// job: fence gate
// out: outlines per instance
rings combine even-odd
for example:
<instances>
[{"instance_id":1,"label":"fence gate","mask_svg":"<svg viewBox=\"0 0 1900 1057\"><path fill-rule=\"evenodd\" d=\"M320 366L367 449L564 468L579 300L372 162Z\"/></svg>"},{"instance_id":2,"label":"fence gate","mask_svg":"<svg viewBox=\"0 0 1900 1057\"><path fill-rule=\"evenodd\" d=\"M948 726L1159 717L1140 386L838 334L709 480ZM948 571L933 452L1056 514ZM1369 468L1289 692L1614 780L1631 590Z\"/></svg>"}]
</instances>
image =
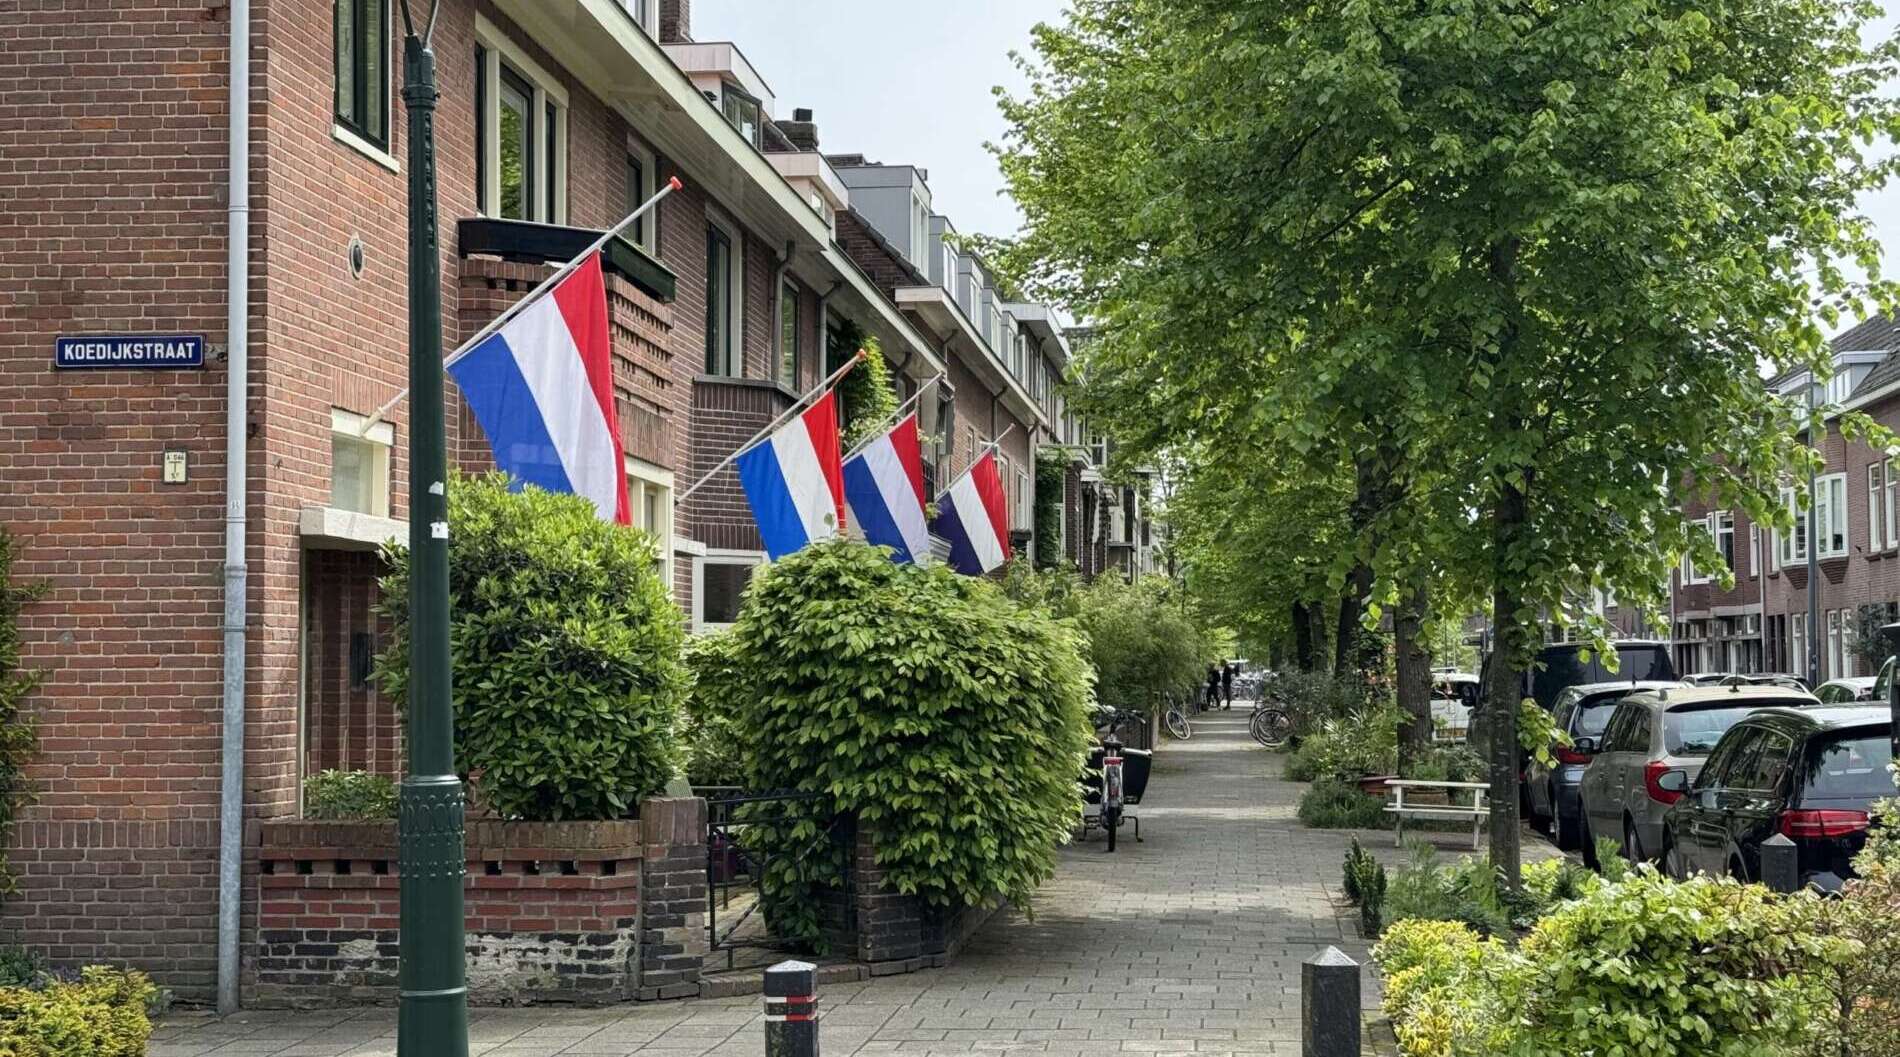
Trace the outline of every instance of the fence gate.
<instances>
[{"instance_id":1,"label":"fence gate","mask_svg":"<svg viewBox=\"0 0 1900 1057\"><path fill-rule=\"evenodd\" d=\"M800 806L827 799L823 794L787 792L748 794L734 787L717 787L695 790L707 798L707 925L710 953L715 957L723 950L727 969L749 968L772 962L788 945L773 932L763 910L762 885L765 869L775 855L791 855L795 863L829 845L844 815L836 813L820 820L817 834L795 847L774 852L759 846L758 836L765 828L793 823L809 816Z\"/></svg>"}]
</instances>

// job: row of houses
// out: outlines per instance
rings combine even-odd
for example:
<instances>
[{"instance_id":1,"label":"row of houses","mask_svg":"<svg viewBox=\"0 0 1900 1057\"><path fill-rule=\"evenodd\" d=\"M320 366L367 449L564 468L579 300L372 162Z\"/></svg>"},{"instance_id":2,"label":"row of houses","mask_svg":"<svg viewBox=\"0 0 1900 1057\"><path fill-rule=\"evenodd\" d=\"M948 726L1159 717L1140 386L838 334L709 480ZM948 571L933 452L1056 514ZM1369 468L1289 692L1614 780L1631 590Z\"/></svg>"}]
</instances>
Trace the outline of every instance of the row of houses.
<instances>
[{"instance_id":1,"label":"row of houses","mask_svg":"<svg viewBox=\"0 0 1900 1057\"><path fill-rule=\"evenodd\" d=\"M0 933L66 963L104 958L146 967L183 998L208 998L216 977L225 627L225 532L235 524L245 551L243 814L247 821L296 815L304 777L328 768L401 771L400 724L373 687L379 544L407 537L407 405L365 424L406 385L406 152L397 19L388 0L257 5L249 23L248 178L232 180L230 4L142 0L114 5L28 2L0 33L0 276L9 292L0 323L0 523L18 538L17 574L51 589L23 618L25 663L47 674L35 702L42 751L30 774L36 797L7 850L20 890L0 902ZM1072 560L1085 574L1149 571L1154 543L1142 489L1103 480L1106 447L1067 406L1061 387L1073 342L1051 307L1013 298L935 206L926 168L871 160L875 142L823 150L813 113L784 107L735 42L694 40L688 0L442 0L433 42L440 92L436 129L445 345L471 334L674 176L685 185L605 251L615 386L634 521L660 541L669 586L695 630L729 623L762 551L735 477L718 478L684 502L675 497L872 336L879 341L902 399L943 375L921 404L928 479L942 487L999 436L1014 545L1025 555ZM115 335L204 336L204 366L184 369L59 369L60 338ZM451 386L447 428L452 459L468 468L487 464L485 441ZM249 392L237 415L226 404L231 312L247 317ZM248 295L229 307L231 231L246 230ZM1038 453L1062 460L1061 495L1037 494ZM226 469L242 456L248 500L227 511ZM1058 531L1035 534L1037 503L1061 502Z\"/></svg>"},{"instance_id":2,"label":"row of houses","mask_svg":"<svg viewBox=\"0 0 1900 1057\"><path fill-rule=\"evenodd\" d=\"M1686 560L1672 576L1671 607L1666 623L1679 672L1779 672L1808 676L1810 649L1817 652L1820 679L1875 675L1882 650L1875 629L1896 619L1900 597L1900 481L1895 458L1861 440L1843 437L1837 413L1817 446L1825 465L1815 478L1813 532L1791 486L1781 496L1795 516L1795 530L1786 534L1754 521L1742 510L1715 509L1706 499L1686 504L1683 511L1710 533L1733 575L1733 587L1724 590L1716 572ZM1832 376L1822 381L1805 370L1790 372L1767 383L1779 394L1800 399L1811 393L1816 403L1862 414L1888 429L1900 429L1900 325L1877 316L1833 338ZM1809 549L1812 545L1817 588L1812 623L1810 616Z\"/></svg>"}]
</instances>

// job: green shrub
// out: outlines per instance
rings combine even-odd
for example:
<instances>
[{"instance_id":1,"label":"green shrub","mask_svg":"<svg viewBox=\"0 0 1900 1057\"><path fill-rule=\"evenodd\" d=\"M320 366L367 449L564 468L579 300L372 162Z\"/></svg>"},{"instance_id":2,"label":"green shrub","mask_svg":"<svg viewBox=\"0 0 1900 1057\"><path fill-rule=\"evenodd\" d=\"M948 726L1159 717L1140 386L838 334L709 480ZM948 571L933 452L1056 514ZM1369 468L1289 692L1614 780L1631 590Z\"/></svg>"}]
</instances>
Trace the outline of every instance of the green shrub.
<instances>
[{"instance_id":1,"label":"green shrub","mask_svg":"<svg viewBox=\"0 0 1900 1057\"><path fill-rule=\"evenodd\" d=\"M1065 478L1069 455L1064 449L1055 447L1040 448L1036 454L1034 503L1035 563L1039 569L1053 569L1063 561L1061 546L1065 491Z\"/></svg>"},{"instance_id":2,"label":"green shrub","mask_svg":"<svg viewBox=\"0 0 1900 1057\"><path fill-rule=\"evenodd\" d=\"M657 570L654 544L647 534L600 520L586 498L528 488L512 493L501 474L453 478L449 487L452 684L458 764L479 775L474 788L484 802L505 818L541 821L624 818L641 797L660 791L676 771L675 724L688 679L680 659L683 634L680 614ZM392 546L386 553L392 571L383 579L381 610L392 622L391 642L378 661L378 678L400 712L409 688L408 551Z\"/></svg>"},{"instance_id":3,"label":"green shrub","mask_svg":"<svg viewBox=\"0 0 1900 1057\"><path fill-rule=\"evenodd\" d=\"M1397 770L1398 730L1403 718L1396 707L1390 704L1378 707L1364 707L1325 721L1304 739L1289 759L1286 776L1294 780L1315 780L1322 777L1349 779L1373 775L1391 775Z\"/></svg>"},{"instance_id":4,"label":"green shrub","mask_svg":"<svg viewBox=\"0 0 1900 1057\"><path fill-rule=\"evenodd\" d=\"M1399 919L1387 928L1371 953L1383 976L1382 1010L1393 1023L1397 1040L1405 1057L1449 1057L1453 1054L1493 1054L1505 1052L1510 1018L1504 1014L1498 968L1509 965L1509 951L1496 939L1483 940L1462 922Z\"/></svg>"},{"instance_id":5,"label":"green shrub","mask_svg":"<svg viewBox=\"0 0 1900 1057\"><path fill-rule=\"evenodd\" d=\"M1474 751L1462 745L1450 744L1436 744L1429 747L1408 764L1402 764L1400 769L1405 778L1424 781L1443 781L1456 782L1484 780L1486 770L1484 762Z\"/></svg>"},{"instance_id":6,"label":"green shrub","mask_svg":"<svg viewBox=\"0 0 1900 1057\"><path fill-rule=\"evenodd\" d=\"M728 630L691 636L686 641L684 661L692 677L692 687L681 715L681 738L686 779L695 786L733 786L745 783L741 751L742 733L738 726L738 679L734 661L736 640Z\"/></svg>"},{"instance_id":7,"label":"green shrub","mask_svg":"<svg viewBox=\"0 0 1900 1057\"><path fill-rule=\"evenodd\" d=\"M1593 843L1592 849L1598 870L1604 880L1612 884L1619 883L1626 879L1631 871L1631 864L1622 857L1621 845L1616 839L1608 837L1596 837Z\"/></svg>"},{"instance_id":8,"label":"green shrub","mask_svg":"<svg viewBox=\"0 0 1900 1057\"><path fill-rule=\"evenodd\" d=\"M0 988L28 986L40 979L47 967L37 952L22 946L0 946Z\"/></svg>"},{"instance_id":9,"label":"green shrub","mask_svg":"<svg viewBox=\"0 0 1900 1057\"><path fill-rule=\"evenodd\" d=\"M1023 905L1055 868L1055 847L1067 839L1079 815L1077 787L1089 739L1090 675L1075 628L1042 610L1013 604L994 584L947 569L893 563L877 548L836 540L808 547L756 574L733 629L738 711L746 776L753 788L798 790L823 796L797 824L760 828L760 844L776 850L764 873L768 912L781 933L818 947L817 891L841 882L842 850L810 851L830 812L849 812L877 836L877 862L892 887L936 905L981 905L1004 899Z\"/></svg>"},{"instance_id":10,"label":"green shrub","mask_svg":"<svg viewBox=\"0 0 1900 1057\"><path fill-rule=\"evenodd\" d=\"M841 430L841 450L847 450L887 428L899 405L887 362L875 337L866 335L854 324L847 324L842 354L848 355L861 349L866 353L864 361L843 377L836 387ZM830 367L842 366L841 362Z\"/></svg>"},{"instance_id":11,"label":"green shrub","mask_svg":"<svg viewBox=\"0 0 1900 1057\"><path fill-rule=\"evenodd\" d=\"M1379 936L1386 919L1386 899L1388 888L1388 877L1385 868L1375 860L1368 859L1359 864L1359 874L1356 885L1360 893L1359 903L1361 930L1363 935L1369 938Z\"/></svg>"},{"instance_id":12,"label":"green shrub","mask_svg":"<svg viewBox=\"0 0 1900 1057\"><path fill-rule=\"evenodd\" d=\"M48 982L44 986L0 987L0 1054L28 1057L142 1057L152 1030L147 1007L158 997L158 991L143 974L94 966L85 968L77 982Z\"/></svg>"},{"instance_id":13,"label":"green shrub","mask_svg":"<svg viewBox=\"0 0 1900 1057\"><path fill-rule=\"evenodd\" d=\"M1450 865L1440 864L1435 849L1423 841L1408 841L1408 862L1393 875L1387 899L1389 921L1412 919L1463 923L1483 934L1500 934L1510 930L1513 918L1500 899L1494 872L1487 861L1470 857Z\"/></svg>"},{"instance_id":14,"label":"green shrub","mask_svg":"<svg viewBox=\"0 0 1900 1057\"><path fill-rule=\"evenodd\" d=\"M1825 998L1823 1015L1817 1018L1806 1053L1812 1057L1838 1057L1849 1052L1855 1057L1900 1057L1900 930L1894 926L1900 915L1900 819L1891 801L1876 807L1876 822L1867 844L1853 865L1858 876L1846 883L1839 899L1807 900L1800 906L1814 932L1844 944L1851 953L1822 966L1816 975Z\"/></svg>"},{"instance_id":15,"label":"green shrub","mask_svg":"<svg viewBox=\"0 0 1900 1057\"><path fill-rule=\"evenodd\" d=\"M304 785L304 818L316 820L369 820L392 819L397 816L398 792L396 784L389 778L363 771L325 770L306 779Z\"/></svg>"},{"instance_id":16,"label":"green shrub","mask_svg":"<svg viewBox=\"0 0 1900 1057\"><path fill-rule=\"evenodd\" d=\"M1296 813L1302 824L1310 828L1345 829L1384 828L1387 818L1384 801L1361 791L1355 784L1331 778L1321 778L1313 783L1302 795Z\"/></svg>"},{"instance_id":17,"label":"green shrub","mask_svg":"<svg viewBox=\"0 0 1900 1057\"><path fill-rule=\"evenodd\" d=\"M1349 902L1356 904L1360 901L1359 877L1363 871L1363 863L1373 857L1362 846L1357 837L1353 837L1345 855L1342 870L1343 875L1342 884L1344 893Z\"/></svg>"},{"instance_id":18,"label":"green shrub","mask_svg":"<svg viewBox=\"0 0 1900 1057\"><path fill-rule=\"evenodd\" d=\"M23 606L44 596L45 583L16 584L11 573L15 545L11 534L0 528L0 856L11 846L11 837L18 811L33 799L25 770L39 751L36 719L24 710L24 701L41 682L42 673L22 669L18 617ZM13 891L17 883L0 857L0 895Z\"/></svg>"},{"instance_id":19,"label":"green shrub","mask_svg":"<svg viewBox=\"0 0 1900 1057\"><path fill-rule=\"evenodd\" d=\"M1200 685L1211 657L1203 636L1164 577L1145 577L1131 584L1116 576L1102 576L1079 593L1078 622L1087 636L1087 655L1096 673L1096 694L1100 703L1113 708L1152 712L1165 694L1184 692Z\"/></svg>"}]
</instances>

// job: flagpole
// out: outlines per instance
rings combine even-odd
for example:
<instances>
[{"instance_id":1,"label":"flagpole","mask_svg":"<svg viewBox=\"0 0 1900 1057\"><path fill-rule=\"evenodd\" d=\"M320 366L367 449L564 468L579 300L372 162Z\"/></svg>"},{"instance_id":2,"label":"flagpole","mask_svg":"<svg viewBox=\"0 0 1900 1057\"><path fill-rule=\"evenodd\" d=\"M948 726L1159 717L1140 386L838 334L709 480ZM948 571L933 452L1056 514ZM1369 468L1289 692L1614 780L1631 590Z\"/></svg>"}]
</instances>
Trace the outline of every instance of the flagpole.
<instances>
[{"instance_id":1,"label":"flagpole","mask_svg":"<svg viewBox=\"0 0 1900 1057\"><path fill-rule=\"evenodd\" d=\"M999 447L1004 439L1018 427L1013 422L1005 430L983 446L986 449L993 450Z\"/></svg>"},{"instance_id":2,"label":"flagpole","mask_svg":"<svg viewBox=\"0 0 1900 1057\"><path fill-rule=\"evenodd\" d=\"M675 175L660 190L623 219L602 233L597 240L546 278L526 295L504 310L473 336L459 345L442 360L444 370L468 354L471 348L492 334L537 298L656 206L662 199L683 186ZM363 436L409 394L406 387L380 407L358 427L358 435Z\"/></svg>"},{"instance_id":3,"label":"flagpole","mask_svg":"<svg viewBox=\"0 0 1900 1057\"><path fill-rule=\"evenodd\" d=\"M943 489L937 495L938 502L954 488L955 484L969 474L981 459L984 454L997 448L1006 437L1017 427L1013 423L992 440L979 447L978 452L969 465Z\"/></svg>"},{"instance_id":4,"label":"flagpole","mask_svg":"<svg viewBox=\"0 0 1900 1057\"><path fill-rule=\"evenodd\" d=\"M925 393L941 382L945 375L940 372L922 386L895 411L882 420L870 436L844 454L843 458L848 459L868 447L884 429L898 421L904 416L906 410L918 401Z\"/></svg>"},{"instance_id":5,"label":"flagpole","mask_svg":"<svg viewBox=\"0 0 1900 1057\"><path fill-rule=\"evenodd\" d=\"M861 348L853 357L793 403L788 409L769 424L731 452L699 479L676 497L675 504L682 503L739 456L757 444L803 408L812 399L833 385L865 358L865 351Z\"/></svg>"}]
</instances>

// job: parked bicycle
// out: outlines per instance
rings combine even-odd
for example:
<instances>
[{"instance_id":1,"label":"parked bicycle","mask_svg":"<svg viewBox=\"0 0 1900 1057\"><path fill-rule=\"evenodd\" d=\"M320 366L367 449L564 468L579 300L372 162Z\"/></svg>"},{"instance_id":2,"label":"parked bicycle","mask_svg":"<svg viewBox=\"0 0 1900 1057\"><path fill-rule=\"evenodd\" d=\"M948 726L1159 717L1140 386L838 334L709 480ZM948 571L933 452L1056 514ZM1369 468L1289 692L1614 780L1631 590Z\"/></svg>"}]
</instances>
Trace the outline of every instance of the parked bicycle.
<instances>
[{"instance_id":1,"label":"parked bicycle","mask_svg":"<svg viewBox=\"0 0 1900 1057\"><path fill-rule=\"evenodd\" d=\"M1164 727L1173 738L1184 741L1191 738L1192 732L1189 716L1189 707L1185 700L1174 695L1168 695L1166 699L1166 710L1163 717Z\"/></svg>"},{"instance_id":2,"label":"parked bicycle","mask_svg":"<svg viewBox=\"0 0 1900 1057\"><path fill-rule=\"evenodd\" d=\"M1104 742L1103 775L1102 824L1105 830L1107 851L1112 854L1117 848L1117 835L1124 808L1124 769L1123 744L1111 734Z\"/></svg>"}]
</instances>

